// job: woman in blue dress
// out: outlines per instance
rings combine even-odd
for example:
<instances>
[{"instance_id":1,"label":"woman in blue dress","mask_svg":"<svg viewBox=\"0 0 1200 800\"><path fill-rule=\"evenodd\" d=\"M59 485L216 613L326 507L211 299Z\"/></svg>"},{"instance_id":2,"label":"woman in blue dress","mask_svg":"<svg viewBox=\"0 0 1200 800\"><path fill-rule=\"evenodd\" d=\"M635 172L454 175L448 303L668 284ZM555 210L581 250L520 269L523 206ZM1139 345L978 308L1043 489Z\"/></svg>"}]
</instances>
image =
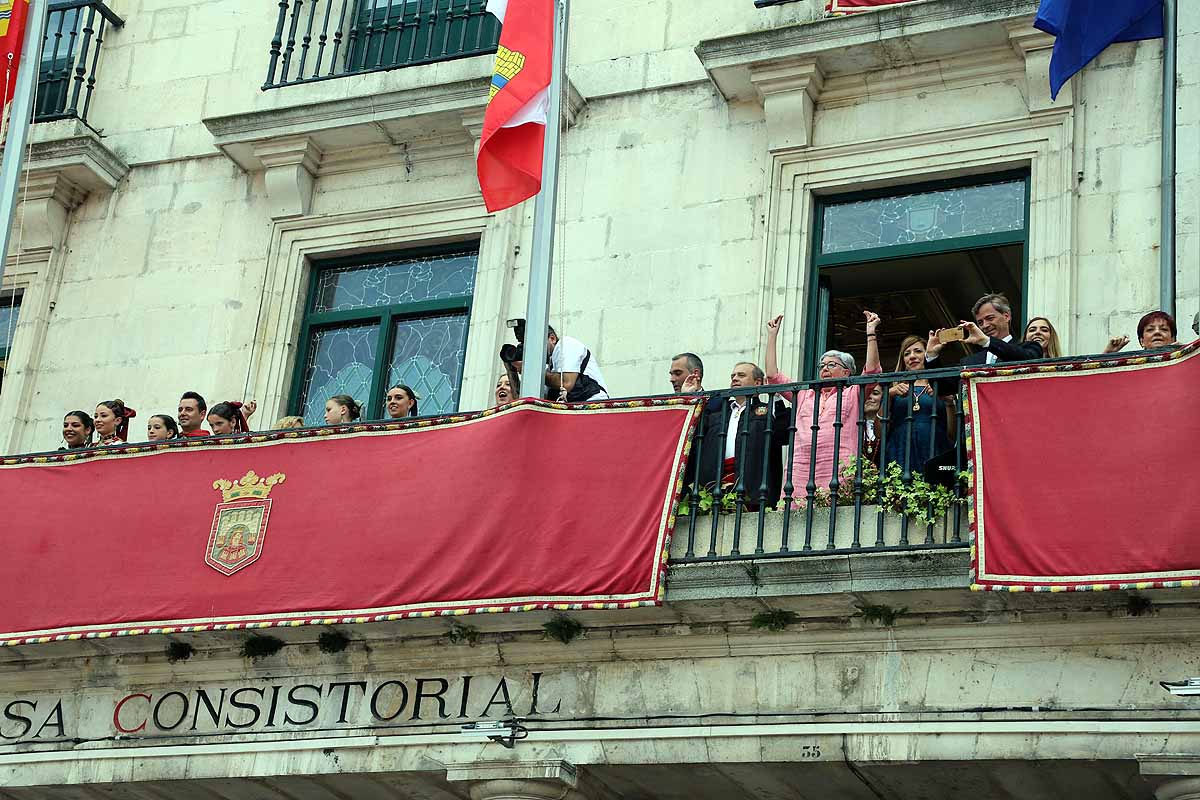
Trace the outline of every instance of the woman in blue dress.
<instances>
[{"instance_id":1,"label":"woman in blue dress","mask_svg":"<svg viewBox=\"0 0 1200 800\"><path fill-rule=\"evenodd\" d=\"M920 474L929 459L950 448L948 433L949 421L954 412L954 401L935 396L935 391L945 391L942 387L933 387L928 380L919 379L911 382L894 383L889 390L889 400L886 445L886 461L898 463L903 469L907 456L912 474ZM910 335L903 341L895 372L924 370L926 363L926 343L918 337Z\"/></svg>"}]
</instances>

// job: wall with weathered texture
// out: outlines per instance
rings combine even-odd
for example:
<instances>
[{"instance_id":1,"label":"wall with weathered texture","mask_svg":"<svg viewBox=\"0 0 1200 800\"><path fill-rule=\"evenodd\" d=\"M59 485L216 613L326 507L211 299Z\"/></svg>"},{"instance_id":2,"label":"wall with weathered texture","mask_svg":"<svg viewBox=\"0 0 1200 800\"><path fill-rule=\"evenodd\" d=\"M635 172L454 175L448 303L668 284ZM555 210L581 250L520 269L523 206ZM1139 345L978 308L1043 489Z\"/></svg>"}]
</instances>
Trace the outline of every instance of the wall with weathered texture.
<instances>
[{"instance_id":1,"label":"wall with weathered texture","mask_svg":"<svg viewBox=\"0 0 1200 800\"><path fill-rule=\"evenodd\" d=\"M27 402L0 398L0 440L15 451L53 448L63 412L119 395L145 416L173 410L181 390L197 389L214 401L256 392L271 399L254 423L264 425L281 412L289 376L255 377L256 346L265 336L289 337L289 330L264 331L266 303L303 303L303 291L282 300L265 290L268 257L278 228L262 170L246 172L217 149L206 120L487 76L486 57L261 92L277 7L231 0L117 0L111 5L128 23L107 37L89 120L131 170L113 192L94 192L71 213L61 245L41 342L32 310L21 322L12 374L25 373ZM706 358L709 386L720 386L734 361L761 358L762 322L771 313L789 309L788 356L796 357L803 319L787 297L807 290L773 261L780 232L768 230L779 188L761 102L723 99L695 52L700 41L805 22L818 16L816 2L798 2L756 11L750 2L661 0L656 3L577 1L571 31L571 79L586 102L563 144L558 272L553 283L552 319L594 348L615 395L663 392L669 356L690 349ZM1031 283L1030 313L1062 308L1071 352L1098 351L1111 333L1130 333L1139 314L1157 305L1160 42L1115 45L1076 80L1069 124L1073 184L1054 191L1069 201L1072 246L1044 261L1048 278ZM1033 117L1019 55L1003 43L974 74L963 65L983 58L972 52L860 74L830 74L813 123L812 159L848 143L903 137L914 150L952 129ZM460 129L437 155L391 141L365 158L325 154L307 218L317 220L459 197L478 205L468 131ZM489 276L475 298L462 407L488 403L504 319L524 312L530 208L494 217L484 236ZM1197 166L1200 145L1200 9L1184 7L1180 19L1179 278L1181 321L1189 322L1200 301ZM805 260L810 244L805 225L786 235L792 259ZM906 91L904 83L941 69L943 83ZM1052 279L1063 262L1073 270L1065 280Z\"/></svg>"}]
</instances>

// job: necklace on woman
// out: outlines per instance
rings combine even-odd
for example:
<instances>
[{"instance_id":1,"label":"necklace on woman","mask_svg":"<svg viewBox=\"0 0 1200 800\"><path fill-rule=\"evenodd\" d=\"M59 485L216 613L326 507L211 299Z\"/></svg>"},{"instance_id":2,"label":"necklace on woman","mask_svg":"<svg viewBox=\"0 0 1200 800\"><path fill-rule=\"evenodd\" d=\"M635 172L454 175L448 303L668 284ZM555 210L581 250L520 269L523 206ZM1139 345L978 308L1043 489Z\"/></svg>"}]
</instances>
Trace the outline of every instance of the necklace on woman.
<instances>
[{"instance_id":1,"label":"necklace on woman","mask_svg":"<svg viewBox=\"0 0 1200 800\"><path fill-rule=\"evenodd\" d=\"M920 399L923 393L932 390L927 386L919 386L914 384L913 391L913 412L920 412Z\"/></svg>"}]
</instances>

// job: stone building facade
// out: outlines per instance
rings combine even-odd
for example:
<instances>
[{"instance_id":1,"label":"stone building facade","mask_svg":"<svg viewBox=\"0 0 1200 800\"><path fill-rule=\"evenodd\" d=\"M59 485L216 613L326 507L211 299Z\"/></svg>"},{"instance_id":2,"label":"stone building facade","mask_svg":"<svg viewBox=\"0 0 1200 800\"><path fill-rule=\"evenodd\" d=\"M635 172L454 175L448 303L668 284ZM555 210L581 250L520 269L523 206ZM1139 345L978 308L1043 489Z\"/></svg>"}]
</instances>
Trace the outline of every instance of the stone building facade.
<instances>
[{"instance_id":1,"label":"stone building facade","mask_svg":"<svg viewBox=\"0 0 1200 800\"><path fill-rule=\"evenodd\" d=\"M335 648L310 627L278 630L282 651L246 658L243 632L132 637L0 648L0 798L427 798L1076 798L1200 797L1200 717L1193 700L1169 696L1158 683L1200 674L1198 589L1059 595L971 593L968 547L686 564L684 536L675 539L663 608L580 612L583 635L564 644L548 635L546 613L484 615L462 628L437 618L355 626ZM685 349L704 356L712 388L735 361L763 359L763 321L783 312L783 361L802 375L816 348L846 340L855 308L880 303L892 351L903 334L965 315L974 296L1001 287L1019 299L1017 317L1050 316L1069 354L1094 352L1158 304L1161 41L1113 46L1051 101L1047 81L1051 40L1031 27L1036 0L927 0L858 16L827 18L816 0L764 4L743 0L573 0L552 321L595 348L615 396L666 392L668 360ZM427 412L488 406L509 319L524 315L533 203L490 215L484 210L472 165L493 64L489 53L276 86L289 40L295 71L309 19L320 32L325 0L111 0L106 7L124 23L106 30L86 113L36 123L1 306L17 307L0 390L0 451L53 450L63 412L118 395L145 415L172 411L182 390L260 402L256 424L311 410L334 388L359 387L369 404L394 377L416 384ZM1181 4L1179 49L1177 303L1183 328L1200 305L1200 6ZM531 730L513 749L463 735L462 722L500 718L510 704ZM412 0L355 3L348 23L404 5Z\"/></svg>"},{"instance_id":2,"label":"stone building facade","mask_svg":"<svg viewBox=\"0 0 1200 800\"><path fill-rule=\"evenodd\" d=\"M1067 353L1095 352L1157 303L1161 42L1114 46L1051 102L1046 80L1050 40L1029 26L1035 2L934 0L863 16L824 19L819 2L805 0L755 8L751 2L594 3L580 0L572 11L568 103L552 318L594 348L618 396L663 392L668 357L686 349L706 358L712 386L737 359L761 359L763 321L784 312L784 360L800 373L803 351L818 339L836 341L848 307L879 301L896 337L909 325L960 318L977 287L1019 295L1018 319L1043 313L1055 322ZM533 204L490 216L481 206L472 159L492 63L488 54L261 89L281 6L271 3L113 0L108 6L125 24L106 30L84 124L69 118L35 124L26 192L3 287L21 293L0 400L0 441L7 452L53 449L63 412L119 396L144 414L171 411L182 390L262 402L258 425L301 408L297 393L316 334L304 327L315 272L385 254L401 258L449 242L478 255L448 320L397 329L415 345L388 353L410 365L395 374L428 385L428 412L488 405L507 319L523 315ZM847 240L819 253L813 213L825 213L832 233L888 202L828 205L867 190L903 198L910 238L938 238L920 209L964 202L952 189L1007 180L1029 197L1004 211L1005 197L979 200L980 230L1008 230L967 261L909 251L898 272L922 276L906 284L876 269L835 278L828 306L816 306L826 260L867 246ZM1197 307L1197 17L1182 8L1179 51L1178 304L1180 320L1190 321ZM360 389L375 365L362 354L343 357L310 387ZM294 39L293 79L307 12ZM363 345L376 358L394 342ZM419 343L435 329L441 345Z\"/></svg>"}]
</instances>

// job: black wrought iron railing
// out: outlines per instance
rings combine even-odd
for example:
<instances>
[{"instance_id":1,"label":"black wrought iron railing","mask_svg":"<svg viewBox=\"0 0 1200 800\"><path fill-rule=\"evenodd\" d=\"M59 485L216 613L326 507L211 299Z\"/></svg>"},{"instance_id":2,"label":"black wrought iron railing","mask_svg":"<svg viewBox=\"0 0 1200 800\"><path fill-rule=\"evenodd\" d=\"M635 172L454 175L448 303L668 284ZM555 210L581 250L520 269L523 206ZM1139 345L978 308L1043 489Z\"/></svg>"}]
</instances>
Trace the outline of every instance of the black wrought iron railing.
<instances>
[{"instance_id":1,"label":"black wrought iron railing","mask_svg":"<svg viewBox=\"0 0 1200 800\"><path fill-rule=\"evenodd\" d=\"M486 11L486 0L280 0L276 28L270 47L265 89L441 61L496 51L500 27L498 20Z\"/></svg>"},{"instance_id":2,"label":"black wrought iron railing","mask_svg":"<svg viewBox=\"0 0 1200 800\"><path fill-rule=\"evenodd\" d=\"M86 121L97 76L104 39L109 28L121 28L125 22L99 0L54 0L50 3L42 48L34 116L35 122L71 118Z\"/></svg>"},{"instance_id":3,"label":"black wrought iron railing","mask_svg":"<svg viewBox=\"0 0 1200 800\"><path fill-rule=\"evenodd\" d=\"M849 377L842 379L728 389L708 394L701 422L695 432L674 536L686 538L686 550L672 544L672 563L717 561L969 546L968 464L959 368L946 368ZM1058 362L1122 357L1115 354L1054 360ZM735 412L732 402L747 403Z\"/></svg>"}]
</instances>

